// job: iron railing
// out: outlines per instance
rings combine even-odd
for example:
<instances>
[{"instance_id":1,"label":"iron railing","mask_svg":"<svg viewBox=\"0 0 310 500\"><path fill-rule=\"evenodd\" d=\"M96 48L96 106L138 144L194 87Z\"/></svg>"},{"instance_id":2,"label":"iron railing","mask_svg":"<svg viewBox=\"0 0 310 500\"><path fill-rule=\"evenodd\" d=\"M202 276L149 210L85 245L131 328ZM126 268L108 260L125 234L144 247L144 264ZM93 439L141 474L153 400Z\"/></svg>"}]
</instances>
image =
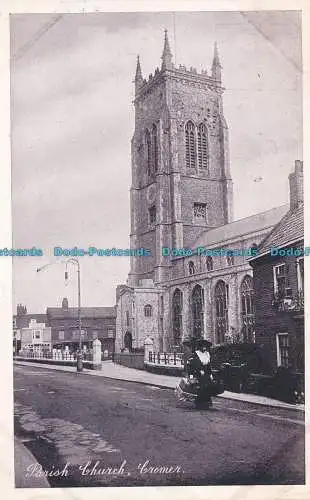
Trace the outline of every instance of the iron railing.
<instances>
[{"instance_id":1,"label":"iron railing","mask_svg":"<svg viewBox=\"0 0 310 500\"><path fill-rule=\"evenodd\" d=\"M183 353L179 353L175 352L171 353L161 353L149 352L149 363L160 365L181 366L184 364Z\"/></svg>"},{"instance_id":2,"label":"iron railing","mask_svg":"<svg viewBox=\"0 0 310 500\"><path fill-rule=\"evenodd\" d=\"M20 350L16 356L31 359L43 359L59 361L76 361L77 357L77 353L75 352L71 353L67 351L40 351ZM87 352L82 352L83 360L86 361L93 361L93 356L92 352L86 351Z\"/></svg>"}]
</instances>

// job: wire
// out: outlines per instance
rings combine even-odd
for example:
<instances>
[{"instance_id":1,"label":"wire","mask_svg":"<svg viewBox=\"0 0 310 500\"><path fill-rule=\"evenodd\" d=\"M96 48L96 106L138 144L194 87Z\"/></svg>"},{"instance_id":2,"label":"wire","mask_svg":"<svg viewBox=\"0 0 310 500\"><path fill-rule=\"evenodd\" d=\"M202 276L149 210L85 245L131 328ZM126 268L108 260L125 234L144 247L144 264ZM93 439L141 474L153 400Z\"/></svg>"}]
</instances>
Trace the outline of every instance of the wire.
<instances>
[{"instance_id":1,"label":"wire","mask_svg":"<svg viewBox=\"0 0 310 500\"><path fill-rule=\"evenodd\" d=\"M260 34L262 36L275 48L279 51L283 57L289 62L300 72L302 71L302 70L298 64L284 53L277 44L275 44L271 37L266 34L260 27L249 18L246 12L240 12L240 13L248 23L252 25Z\"/></svg>"},{"instance_id":2,"label":"wire","mask_svg":"<svg viewBox=\"0 0 310 500\"><path fill-rule=\"evenodd\" d=\"M63 14L59 14L50 21L42 26L34 35L34 36L19 49L18 49L16 53L12 55L12 60L17 60L21 57L48 31L63 17Z\"/></svg>"}]
</instances>

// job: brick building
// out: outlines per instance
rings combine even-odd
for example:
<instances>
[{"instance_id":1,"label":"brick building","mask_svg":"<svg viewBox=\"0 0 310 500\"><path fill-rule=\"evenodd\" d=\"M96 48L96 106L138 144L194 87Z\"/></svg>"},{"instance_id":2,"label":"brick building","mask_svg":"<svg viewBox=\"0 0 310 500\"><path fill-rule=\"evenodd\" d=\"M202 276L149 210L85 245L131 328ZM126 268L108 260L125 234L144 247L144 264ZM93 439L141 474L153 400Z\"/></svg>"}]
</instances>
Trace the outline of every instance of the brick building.
<instances>
[{"instance_id":1,"label":"brick building","mask_svg":"<svg viewBox=\"0 0 310 500\"><path fill-rule=\"evenodd\" d=\"M147 80L143 79L141 66L138 58L135 79L135 128L132 141L131 230L131 249L146 248L152 255L148 257L132 256L127 284L117 287L116 351L124 347L142 348L146 335L154 338L154 348L159 351L175 349L186 337L209 337L216 346L227 341L255 341L252 268L248 261L249 254L243 253L256 248L278 223L289 209L287 204L237 221L233 221L233 192L230 171L228 129L223 110L222 69L216 44L211 70L198 73L196 69L174 65L166 32L161 66ZM173 256L173 248L191 250L192 254ZM212 250L211 255L195 253L196 248ZM221 250L220 255L214 256L217 250Z\"/></svg>"},{"instance_id":2,"label":"brick building","mask_svg":"<svg viewBox=\"0 0 310 500\"><path fill-rule=\"evenodd\" d=\"M102 344L102 351L108 350L111 355L114 351L115 328L116 316L116 312L114 307L81 307L81 314L82 336L82 345L88 348L92 347L92 341L98 338ZM53 347L62 348L66 346L73 350L77 349L79 345L78 307L69 307L68 300L64 297L61 307L48 307L46 313L47 319L47 323L51 328L52 343Z\"/></svg>"},{"instance_id":3,"label":"brick building","mask_svg":"<svg viewBox=\"0 0 310 500\"><path fill-rule=\"evenodd\" d=\"M270 366L274 368L278 366L290 367L296 371L304 372L304 258L303 254L304 240L303 173L302 162L296 161L295 170L290 176L290 209L270 234L260 243L258 255L249 261L253 269L255 297L255 326L256 342L265 347L265 352L268 356Z\"/></svg>"}]
</instances>

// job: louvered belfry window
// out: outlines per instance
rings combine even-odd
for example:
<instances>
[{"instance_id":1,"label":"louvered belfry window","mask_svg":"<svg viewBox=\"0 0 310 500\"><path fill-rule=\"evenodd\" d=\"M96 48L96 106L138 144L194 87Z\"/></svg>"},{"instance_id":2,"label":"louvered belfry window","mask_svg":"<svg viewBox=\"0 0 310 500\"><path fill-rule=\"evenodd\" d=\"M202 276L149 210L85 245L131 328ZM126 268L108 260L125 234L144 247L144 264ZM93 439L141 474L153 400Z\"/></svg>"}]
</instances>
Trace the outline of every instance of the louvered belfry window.
<instances>
[{"instance_id":1,"label":"louvered belfry window","mask_svg":"<svg viewBox=\"0 0 310 500\"><path fill-rule=\"evenodd\" d=\"M188 121L185 128L186 150L186 166L189 168L195 168L196 166L196 159L195 138L195 128L194 124L190 121Z\"/></svg>"},{"instance_id":2,"label":"louvered belfry window","mask_svg":"<svg viewBox=\"0 0 310 500\"><path fill-rule=\"evenodd\" d=\"M198 128L198 165L200 169L207 169L208 167L208 145L207 134L207 130L204 124L200 124Z\"/></svg>"}]
</instances>

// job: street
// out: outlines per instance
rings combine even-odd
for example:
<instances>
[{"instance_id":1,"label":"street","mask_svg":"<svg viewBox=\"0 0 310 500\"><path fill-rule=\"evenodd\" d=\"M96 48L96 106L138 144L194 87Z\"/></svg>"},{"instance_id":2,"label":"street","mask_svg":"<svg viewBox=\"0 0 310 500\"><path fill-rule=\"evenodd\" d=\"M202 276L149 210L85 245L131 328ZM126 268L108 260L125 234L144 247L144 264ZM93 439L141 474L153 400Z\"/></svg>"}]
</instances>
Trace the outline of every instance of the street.
<instances>
[{"instance_id":1,"label":"street","mask_svg":"<svg viewBox=\"0 0 310 500\"><path fill-rule=\"evenodd\" d=\"M48 473L48 480L52 487L103 486L203 485L304 484L304 412L268 407L220 398L214 398L213 409L198 411L176 401L173 390L82 374L59 372L32 366L14 366L15 433ZM35 466L24 473L34 475L41 472Z\"/></svg>"}]
</instances>

